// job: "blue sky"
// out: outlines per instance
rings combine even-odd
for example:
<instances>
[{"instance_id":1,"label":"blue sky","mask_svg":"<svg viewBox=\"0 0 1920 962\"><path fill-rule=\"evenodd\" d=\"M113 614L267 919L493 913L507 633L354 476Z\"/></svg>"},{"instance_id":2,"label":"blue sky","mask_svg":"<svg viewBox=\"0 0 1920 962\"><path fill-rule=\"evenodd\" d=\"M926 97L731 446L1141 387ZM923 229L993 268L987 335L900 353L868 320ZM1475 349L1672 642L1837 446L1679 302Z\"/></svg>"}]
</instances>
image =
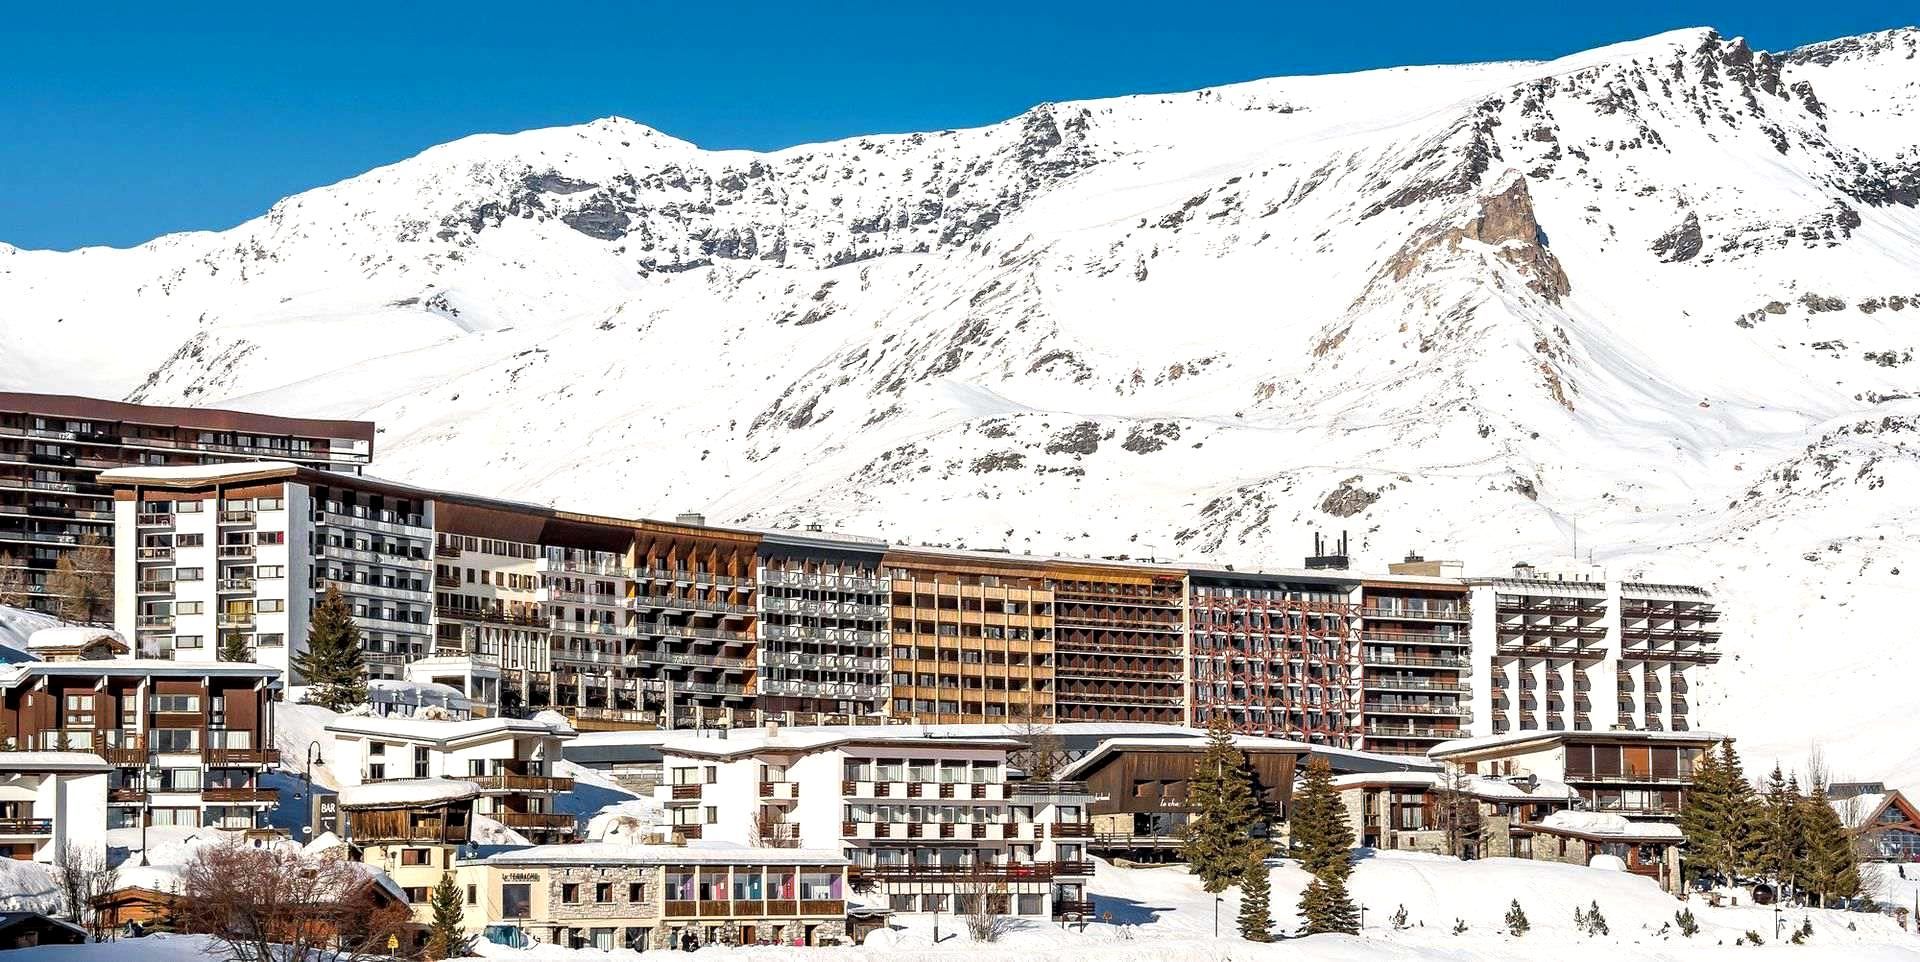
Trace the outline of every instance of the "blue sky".
<instances>
[{"instance_id":1,"label":"blue sky","mask_svg":"<svg viewBox=\"0 0 1920 962\"><path fill-rule=\"evenodd\" d=\"M1771 50L1920 20L1912 0L1693 2L1618 0L1603 4L1282 3L1278 2L871 2L497 2L163 3L15 4L0 22L0 240L27 248L134 244L169 231L226 228L258 214L281 196L335 181L466 134L575 123L618 113L706 147L769 148L867 133L969 126L1006 118L1037 102L1200 87L1260 77L1409 64L1547 57L1685 26L1710 25Z\"/></svg>"}]
</instances>

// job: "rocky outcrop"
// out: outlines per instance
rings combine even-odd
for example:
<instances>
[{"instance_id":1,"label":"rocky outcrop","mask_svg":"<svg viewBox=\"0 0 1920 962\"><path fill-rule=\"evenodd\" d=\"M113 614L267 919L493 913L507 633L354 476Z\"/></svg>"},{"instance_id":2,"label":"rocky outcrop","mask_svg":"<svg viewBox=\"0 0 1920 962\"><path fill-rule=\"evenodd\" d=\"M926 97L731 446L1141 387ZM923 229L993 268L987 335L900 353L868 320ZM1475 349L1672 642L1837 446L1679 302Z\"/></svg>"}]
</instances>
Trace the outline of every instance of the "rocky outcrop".
<instances>
[{"instance_id":1,"label":"rocky outcrop","mask_svg":"<svg viewBox=\"0 0 1920 962\"><path fill-rule=\"evenodd\" d=\"M1664 262L1684 262L1692 259L1701 252L1703 241L1697 213L1689 211L1681 224L1657 238L1652 245L1653 252Z\"/></svg>"}]
</instances>

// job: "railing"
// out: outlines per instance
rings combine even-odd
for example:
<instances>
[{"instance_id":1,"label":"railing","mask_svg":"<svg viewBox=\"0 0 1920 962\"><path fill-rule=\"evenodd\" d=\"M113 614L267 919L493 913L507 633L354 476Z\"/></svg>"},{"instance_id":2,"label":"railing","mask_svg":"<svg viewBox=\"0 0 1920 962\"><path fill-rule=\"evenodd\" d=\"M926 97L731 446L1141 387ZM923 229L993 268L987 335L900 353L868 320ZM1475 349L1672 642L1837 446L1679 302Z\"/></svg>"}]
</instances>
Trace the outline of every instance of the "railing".
<instances>
[{"instance_id":1,"label":"railing","mask_svg":"<svg viewBox=\"0 0 1920 962\"><path fill-rule=\"evenodd\" d=\"M1092 917L1095 911L1093 900L1079 900L1055 899L1053 906L1053 917L1060 918L1076 916L1083 917Z\"/></svg>"},{"instance_id":2,"label":"railing","mask_svg":"<svg viewBox=\"0 0 1920 962\"><path fill-rule=\"evenodd\" d=\"M1371 606L1359 608L1359 612L1363 617L1394 620L1470 621L1471 617L1470 607L1462 605L1457 608L1433 608L1417 609Z\"/></svg>"},{"instance_id":3,"label":"railing","mask_svg":"<svg viewBox=\"0 0 1920 962\"><path fill-rule=\"evenodd\" d=\"M1092 834L1092 827L1090 822L1078 822L1056 821L1049 827L1049 836L1056 838L1090 838Z\"/></svg>"},{"instance_id":4,"label":"railing","mask_svg":"<svg viewBox=\"0 0 1920 962\"><path fill-rule=\"evenodd\" d=\"M217 587L218 592L228 593L247 592L253 590L256 581L251 578L229 578L220 580Z\"/></svg>"},{"instance_id":5,"label":"railing","mask_svg":"<svg viewBox=\"0 0 1920 962\"><path fill-rule=\"evenodd\" d=\"M223 544L218 547L218 557L222 559L249 559L254 558L256 554L254 545Z\"/></svg>"},{"instance_id":6,"label":"railing","mask_svg":"<svg viewBox=\"0 0 1920 962\"><path fill-rule=\"evenodd\" d=\"M1389 657L1377 652L1369 652L1362 655L1362 663L1369 666L1440 668L1468 668L1471 660L1464 657L1394 655Z\"/></svg>"},{"instance_id":7,"label":"railing","mask_svg":"<svg viewBox=\"0 0 1920 962\"><path fill-rule=\"evenodd\" d=\"M150 630L171 629L174 624L174 615L137 615L136 620L136 629L141 630Z\"/></svg>"},{"instance_id":8,"label":"railing","mask_svg":"<svg viewBox=\"0 0 1920 962\"><path fill-rule=\"evenodd\" d=\"M238 802L278 802L278 793L271 789L211 787L201 790L202 801L227 803Z\"/></svg>"},{"instance_id":9,"label":"railing","mask_svg":"<svg viewBox=\"0 0 1920 962\"><path fill-rule=\"evenodd\" d=\"M0 818L0 835L46 835L52 832L52 819L18 818Z\"/></svg>"},{"instance_id":10,"label":"railing","mask_svg":"<svg viewBox=\"0 0 1920 962\"><path fill-rule=\"evenodd\" d=\"M678 835L687 840L697 840L701 838L703 833L703 824L673 824L669 826L669 832Z\"/></svg>"},{"instance_id":11,"label":"railing","mask_svg":"<svg viewBox=\"0 0 1920 962\"><path fill-rule=\"evenodd\" d=\"M137 592L144 594L169 594L173 592L175 582L169 581L149 581L137 583Z\"/></svg>"},{"instance_id":12,"label":"railing","mask_svg":"<svg viewBox=\"0 0 1920 962\"><path fill-rule=\"evenodd\" d=\"M1041 879L1060 877L1091 876L1094 870L1092 861L1057 861L1020 864L959 866L919 865L854 866L849 870L851 875L882 881L997 881Z\"/></svg>"},{"instance_id":13,"label":"railing","mask_svg":"<svg viewBox=\"0 0 1920 962\"><path fill-rule=\"evenodd\" d=\"M1015 797L1049 797L1087 795L1091 792L1086 782L1082 781L1012 781L1007 783L1007 793ZM942 797L953 797L946 790L952 783L945 783L942 787Z\"/></svg>"},{"instance_id":14,"label":"railing","mask_svg":"<svg viewBox=\"0 0 1920 962\"><path fill-rule=\"evenodd\" d=\"M252 628L255 624L254 614L231 613L223 612L217 616L217 626L223 628Z\"/></svg>"},{"instance_id":15,"label":"railing","mask_svg":"<svg viewBox=\"0 0 1920 962\"><path fill-rule=\"evenodd\" d=\"M501 609L478 610L446 606L436 606L435 614L442 619L483 622L530 627L547 627L546 619L539 612L514 612Z\"/></svg>"},{"instance_id":16,"label":"railing","mask_svg":"<svg viewBox=\"0 0 1920 962\"><path fill-rule=\"evenodd\" d=\"M172 524L175 515L169 511L165 513L142 513L137 516L137 525L144 527L153 527L168 526Z\"/></svg>"},{"instance_id":17,"label":"railing","mask_svg":"<svg viewBox=\"0 0 1920 962\"><path fill-rule=\"evenodd\" d=\"M280 757L280 750L272 748L206 748L202 750L203 759L210 765L253 764L278 764Z\"/></svg>"},{"instance_id":18,"label":"railing","mask_svg":"<svg viewBox=\"0 0 1920 962\"><path fill-rule=\"evenodd\" d=\"M508 812L495 812L493 817L508 827L516 829L557 830L572 830L575 826L575 819L570 815L562 813L528 812Z\"/></svg>"},{"instance_id":19,"label":"railing","mask_svg":"<svg viewBox=\"0 0 1920 962\"><path fill-rule=\"evenodd\" d=\"M699 784L677 784L671 786L671 798L675 800L696 800L701 797L703 785Z\"/></svg>"},{"instance_id":20,"label":"railing","mask_svg":"<svg viewBox=\"0 0 1920 962\"><path fill-rule=\"evenodd\" d=\"M144 790L137 788L110 788L108 796L109 803L140 803L145 797Z\"/></svg>"},{"instance_id":21,"label":"railing","mask_svg":"<svg viewBox=\"0 0 1920 962\"><path fill-rule=\"evenodd\" d=\"M256 518L255 512L251 510L225 510L220 512L218 524L252 524Z\"/></svg>"},{"instance_id":22,"label":"railing","mask_svg":"<svg viewBox=\"0 0 1920 962\"><path fill-rule=\"evenodd\" d=\"M175 549L170 546L143 546L136 549L136 556L138 560L147 561L163 561L172 560L175 556Z\"/></svg>"},{"instance_id":23,"label":"railing","mask_svg":"<svg viewBox=\"0 0 1920 962\"><path fill-rule=\"evenodd\" d=\"M508 773L480 776L464 776L462 780L474 782L484 791L540 792L567 792L573 790L574 780L568 777L538 776Z\"/></svg>"}]
</instances>

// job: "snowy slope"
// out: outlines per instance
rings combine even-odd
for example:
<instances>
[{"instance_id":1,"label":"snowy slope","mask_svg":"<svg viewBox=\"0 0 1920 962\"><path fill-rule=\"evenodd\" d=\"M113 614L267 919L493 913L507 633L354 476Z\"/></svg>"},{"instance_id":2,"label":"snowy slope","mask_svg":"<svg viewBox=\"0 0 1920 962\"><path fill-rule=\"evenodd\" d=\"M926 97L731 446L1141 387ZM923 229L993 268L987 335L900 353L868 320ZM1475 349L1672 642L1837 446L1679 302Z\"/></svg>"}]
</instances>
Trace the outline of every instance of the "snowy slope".
<instances>
[{"instance_id":1,"label":"snowy slope","mask_svg":"<svg viewBox=\"0 0 1920 962\"><path fill-rule=\"evenodd\" d=\"M1914 435L1920 416L1912 354L1920 304L1920 65L1914 29L1833 41L1774 57L1699 28L1556 59L1267 80L1193 92L1044 105L993 127L847 140L765 153L704 150L623 119L458 141L282 203L230 232L171 235L130 250L0 251L0 385L378 420L381 474L625 515L704 509L715 521L824 525L921 543L1295 565L1313 530L1349 529L1367 568L1416 549L1488 572L1580 548L1623 574L1711 584L1725 601L1728 659L1695 700L1700 723L1741 733L1752 756L1795 760L1819 737L1841 774L1920 780L1920 748L1903 735L1908 683L1920 665L1895 608L1920 568Z\"/></svg>"}]
</instances>

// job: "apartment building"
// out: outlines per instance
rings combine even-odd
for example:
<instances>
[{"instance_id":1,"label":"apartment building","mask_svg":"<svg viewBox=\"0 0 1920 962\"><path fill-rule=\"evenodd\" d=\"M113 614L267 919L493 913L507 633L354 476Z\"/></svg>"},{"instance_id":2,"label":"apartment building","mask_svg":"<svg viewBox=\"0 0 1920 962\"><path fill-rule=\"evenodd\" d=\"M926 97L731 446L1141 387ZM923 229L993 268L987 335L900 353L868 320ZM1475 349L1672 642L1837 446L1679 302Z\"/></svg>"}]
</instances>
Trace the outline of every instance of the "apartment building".
<instances>
[{"instance_id":1,"label":"apartment building","mask_svg":"<svg viewBox=\"0 0 1920 962\"><path fill-rule=\"evenodd\" d=\"M0 667L0 735L15 751L97 754L111 770L106 774L105 827L126 828L142 825L218 827L228 829L263 829L277 793L259 783L260 774L279 762L273 743L274 701L280 687L277 671L260 665L223 663L198 665L156 660L27 661Z\"/></svg>"},{"instance_id":2,"label":"apartment building","mask_svg":"<svg viewBox=\"0 0 1920 962\"><path fill-rule=\"evenodd\" d=\"M430 719L340 716L325 728L332 741L327 762L344 789L349 786L374 785L397 780L441 779L472 783L478 791L474 813L489 817L536 842L571 840L575 829L573 816L556 811L555 796L573 790L573 779L554 775L554 764L561 759L560 745L575 735L569 727L546 720L487 718L456 722Z\"/></svg>"},{"instance_id":3,"label":"apartment building","mask_svg":"<svg viewBox=\"0 0 1920 962\"><path fill-rule=\"evenodd\" d=\"M1472 580L1472 661L1486 670L1486 693L1473 695L1475 714L1487 718L1483 732L1633 730L1685 732L1692 727L1689 687L1698 667L1718 662L1718 613L1705 591L1697 587L1609 581L1604 570L1594 565L1566 565L1544 569L1518 564L1510 577Z\"/></svg>"},{"instance_id":4,"label":"apartment building","mask_svg":"<svg viewBox=\"0 0 1920 962\"><path fill-rule=\"evenodd\" d=\"M680 846L583 843L517 848L461 862L458 877L468 895L464 926L470 933L505 926L546 943L570 948L648 950L717 945L819 945L843 943L847 939L848 860L837 850L745 847L702 843Z\"/></svg>"},{"instance_id":5,"label":"apartment building","mask_svg":"<svg viewBox=\"0 0 1920 962\"><path fill-rule=\"evenodd\" d=\"M924 723L1050 723L1054 720L1055 666L1054 639L1054 584L1042 564L1006 555L890 549L884 557L891 588L891 718Z\"/></svg>"},{"instance_id":6,"label":"apartment building","mask_svg":"<svg viewBox=\"0 0 1920 962\"><path fill-rule=\"evenodd\" d=\"M1092 873L1088 806L1093 800L1084 783L1011 781L1006 758L1023 743L1003 738L932 738L907 728L783 730L770 726L726 733L726 737L677 737L659 745L664 782L654 792L668 812L670 830L681 839L845 851L851 861L850 878L855 891L871 891L898 913L961 912L980 898L1005 914L1045 919L1083 916L1092 911L1084 888Z\"/></svg>"},{"instance_id":7,"label":"apartment building","mask_svg":"<svg viewBox=\"0 0 1920 962\"><path fill-rule=\"evenodd\" d=\"M292 683L302 683L292 665L306 645L306 633L315 607L329 589L338 589L352 608L373 678L401 678L405 663L429 653L433 628L432 587L433 503L426 491L282 462L181 467L129 468L103 472L99 479L114 491L117 542L132 549L115 555L115 623L143 657L213 663L231 641L245 646L253 661L276 668Z\"/></svg>"},{"instance_id":8,"label":"apartment building","mask_svg":"<svg viewBox=\"0 0 1920 962\"><path fill-rule=\"evenodd\" d=\"M1083 751L1056 773L1061 780L1083 783L1088 796L1091 827L1090 851L1098 856L1147 862L1177 860L1186 835L1188 784L1210 741L1204 734L1178 729L1150 735L1102 739L1092 750ZM1265 835L1287 818L1297 769L1312 748L1302 742L1241 735L1233 743L1246 760L1250 785L1266 816L1255 831Z\"/></svg>"},{"instance_id":9,"label":"apartment building","mask_svg":"<svg viewBox=\"0 0 1920 962\"><path fill-rule=\"evenodd\" d=\"M129 466L173 466L268 460L291 462L336 472L357 473L371 460L375 430L369 422L285 418L225 410L140 405L75 396L0 392L0 569L0 577L18 578L36 610L55 611L56 600L47 593L46 580L60 558L91 537L112 545L117 542L111 486L98 479L100 471Z\"/></svg>"},{"instance_id":10,"label":"apartment building","mask_svg":"<svg viewBox=\"0 0 1920 962\"><path fill-rule=\"evenodd\" d=\"M1351 747L1358 744L1361 725L1361 634L1352 583L1336 578L1197 570L1191 574L1187 608L1191 682L1190 725L1204 728L1216 717L1226 717L1236 731L1282 736L1315 743Z\"/></svg>"},{"instance_id":11,"label":"apartment building","mask_svg":"<svg viewBox=\"0 0 1920 962\"><path fill-rule=\"evenodd\" d=\"M1422 754L1438 742L1467 735L1472 721L1470 656L1471 605L1469 588L1460 580L1458 563L1430 563L1414 556L1389 566L1391 578L1367 577L1359 583L1361 630L1361 677L1364 744L1367 750L1392 754Z\"/></svg>"},{"instance_id":12,"label":"apartment building","mask_svg":"<svg viewBox=\"0 0 1920 962\"><path fill-rule=\"evenodd\" d=\"M1634 820L1670 821L1677 818L1693 780L1694 765L1702 753L1719 744L1725 737L1709 732L1632 731L1617 730L1602 732L1513 732L1441 743L1429 752L1430 761L1457 766L1467 773L1511 779L1528 777L1568 785L1578 797L1578 807L1587 812L1619 814Z\"/></svg>"},{"instance_id":13,"label":"apartment building","mask_svg":"<svg viewBox=\"0 0 1920 962\"><path fill-rule=\"evenodd\" d=\"M1064 721L1124 721L1178 723L1186 716L1184 612L1185 571L1140 565L1122 565L1060 564L1049 572L1054 583L1055 669L1055 718Z\"/></svg>"},{"instance_id":14,"label":"apartment building","mask_svg":"<svg viewBox=\"0 0 1920 962\"><path fill-rule=\"evenodd\" d=\"M891 706L891 584L883 570L884 540L825 534L816 525L804 532L767 532L760 540L756 570L758 609L756 641L757 707L766 712L803 712L872 717L883 716Z\"/></svg>"},{"instance_id":15,"label":"apartment building","mask_svg":"<svg viewBox=\"0 0 1920 962\"><path fill-rule=\"evenodd\" d=\"M76 849L84 864L106 865L107 846L102 827L107 824L108 780L113 770L99 754L83 751L0 750L0 857L59 865L65 852Z\"/></svg>"}]
</instances>

